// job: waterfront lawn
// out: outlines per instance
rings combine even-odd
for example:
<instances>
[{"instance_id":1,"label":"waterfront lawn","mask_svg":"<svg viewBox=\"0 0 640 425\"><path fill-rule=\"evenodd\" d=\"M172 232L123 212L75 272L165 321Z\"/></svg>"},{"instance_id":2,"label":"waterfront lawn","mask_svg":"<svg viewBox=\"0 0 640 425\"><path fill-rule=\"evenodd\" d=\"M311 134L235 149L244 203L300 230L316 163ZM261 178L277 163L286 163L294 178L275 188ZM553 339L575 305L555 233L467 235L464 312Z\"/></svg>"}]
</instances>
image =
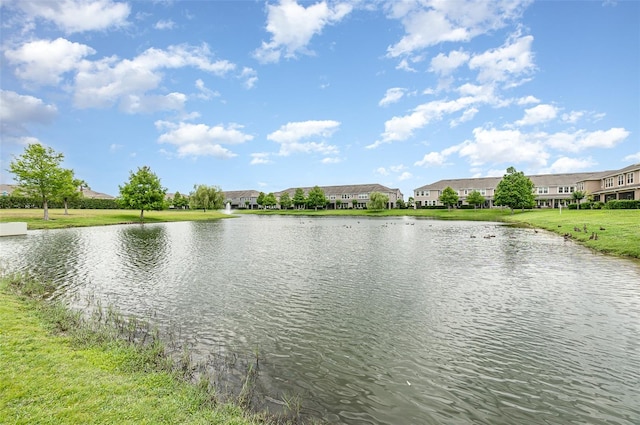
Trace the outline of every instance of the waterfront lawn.
<instances>
[{"instance_id":1,"label":"waterfront lawn","mask_svg":"<svg viewBox=\"0 0 640 425\"><path fill-rule=\"evenodd\" d=\"M46 222L43 218L43 209L0 209L0 222L7 222L18 221L27 223L28 230L96 226L119 224L140 223L140 210L106 210L84 209L68 209L68 215L64 215L64 209L49 209L49 215L50 219ZM211 210L204 212L200 210L165 210L163 211L144 211L144 223L150 223L180 221L206 221L231 217L219 211Z\"/></svg>"},{"instance_id":2,"label":"waterfront lawn","mask_svg":"<svg viewBox=\"0 0 640 425\"><path fill-rule=\"evenodd\" d=\"M0 283L0 423L7 424L217 424L244 425L254 423L245 417L240 408L228 405L220 405L213 407L198 388L174 377L170 373L145 370L144 361L134 348L119 343L78 345L71 338L49 333L37 304L6 292L6 280Z\"/></svg>"},{"instance_id":3,"label":"waterfront lawn","mask_svg":"<svg viewBox=\"0 0 640 425\"><path fill-rule=\"evenodd\" d=\"M570 238L598 251L621 256L640 258L640 210L573 210L563 209L561 213L557 208L548 210L532 210L517 214L505 216L503 221L515 223L522 223L554 232L560 235L569 234ZM593 234L597 234L597 239L590 239ZM587 231L583 231L586 225Z\"/></svg>"}]
</instances>

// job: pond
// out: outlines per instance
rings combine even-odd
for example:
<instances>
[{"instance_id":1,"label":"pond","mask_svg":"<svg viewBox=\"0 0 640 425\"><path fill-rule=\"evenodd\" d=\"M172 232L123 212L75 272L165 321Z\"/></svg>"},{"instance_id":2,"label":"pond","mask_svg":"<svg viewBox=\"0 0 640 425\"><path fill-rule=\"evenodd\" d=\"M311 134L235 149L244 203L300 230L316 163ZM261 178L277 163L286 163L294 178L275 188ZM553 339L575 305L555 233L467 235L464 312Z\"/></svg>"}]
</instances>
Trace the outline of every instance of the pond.
<instances>
[{"instance_id":1,"label":"pond","mask_svg":"<svg viewBox=\"0 0 640 425\"><path fill-rule=\"evenodd\" d=\"M27 236L0 239L1 266L7 271L35 271L60 284L57 296L80 308L87 300L116 306L121 312L150 320L162 328L179 327L178 335L200 357L222 352L260 353L260 384L275 403L299 394L303 412L336 424L490 424L541 423L640 424L640 266L637 262L600 255L551 233L484 222L442 221L408 218L242 216L218 221L116 226L28 232Z\"/></svg>"}]
</instances>

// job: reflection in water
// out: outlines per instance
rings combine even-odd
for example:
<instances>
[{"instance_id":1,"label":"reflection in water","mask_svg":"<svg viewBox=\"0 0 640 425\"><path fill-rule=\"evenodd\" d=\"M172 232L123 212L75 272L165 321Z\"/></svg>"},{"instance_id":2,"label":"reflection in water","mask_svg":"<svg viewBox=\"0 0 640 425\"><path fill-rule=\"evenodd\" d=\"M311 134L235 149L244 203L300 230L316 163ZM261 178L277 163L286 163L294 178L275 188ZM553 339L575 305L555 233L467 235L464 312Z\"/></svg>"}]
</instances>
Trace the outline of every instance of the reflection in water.
<instances>
[{"instance_id":1,"label":"reflection in water","mask_svg":"<svg viewBox=\"0 0 640 425\"><path fill-rule=\"evenodd\" d=\"M598 255L554 235L487 223L444 222L412 219L291 218L259 216L204 223L185 223L31 232L27 238L0 240L3 260L16 270L40 268L50 270L68 298L94 296L104 304L113 303L124 313L153 318L160 327L178 325L183 339L202 357L221 350L262 353L260 383L274 399L300 393L305 412L320 416L331 423L366 424L488 424L541 423L640 424L640 266L635 262Z\"/></svg>"}]
</instances>

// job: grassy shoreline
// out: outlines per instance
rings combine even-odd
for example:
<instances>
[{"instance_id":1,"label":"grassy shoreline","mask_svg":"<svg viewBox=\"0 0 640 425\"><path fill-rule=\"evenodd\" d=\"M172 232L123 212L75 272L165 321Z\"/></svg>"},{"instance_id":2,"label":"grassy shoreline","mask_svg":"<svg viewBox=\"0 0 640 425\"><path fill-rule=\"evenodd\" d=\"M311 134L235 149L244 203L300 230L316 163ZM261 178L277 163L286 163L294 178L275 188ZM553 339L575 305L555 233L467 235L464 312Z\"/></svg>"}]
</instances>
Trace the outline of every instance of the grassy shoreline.
<instances>
[{"instance_id":1,"label":"grassy shoreline","mask_svg":"<svg viewBox=\"0 0 640 425\"><path fill-rule=\"evenodd\" d=\"M300 216L335 216L394 217L405 216L429 219L481 221L502 222L544 229L559 234L597 251L622 257L640 258L640 210L590 210L548 209L517 211L512 215L508 209L493 209L465 210L455 209L451 211L432 209L402 210L394 209L379 211L357 210L290 210L284 211L276 210L264 211L236 210L234 214L287 215ZM50 210L50 221L42 220L42 210L9 209L0 211L0 222L19 221L27 222L29 230L139 223L139 212L131 210L69 210L69 215L64 215L64 210ZM145 212L145 223L152 223L178 221L207 221L233 217L220 211L206 211L171 210ZM587 232L583 232L586 225Z\"/></svg>"}]
</instances>

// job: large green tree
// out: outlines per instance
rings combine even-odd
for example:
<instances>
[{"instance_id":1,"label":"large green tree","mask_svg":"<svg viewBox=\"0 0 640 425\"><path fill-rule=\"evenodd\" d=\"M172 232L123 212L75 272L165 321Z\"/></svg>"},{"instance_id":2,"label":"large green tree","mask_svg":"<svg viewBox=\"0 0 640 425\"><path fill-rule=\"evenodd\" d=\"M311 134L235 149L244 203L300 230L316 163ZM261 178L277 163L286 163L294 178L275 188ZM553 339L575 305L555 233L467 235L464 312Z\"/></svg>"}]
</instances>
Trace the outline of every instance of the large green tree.
<instances>
[{"instance_id":1,"label":"large green tree","mask_svg":"<svg viewBox=\"0 0 640 425\"><path fill-rule=\"evenodd\" d=\"M280 196L279 203L281 208L284 209L289 209L292 205L293 202L288 192L283 192Z\"/></svg>"},{"instance_id":2,"label":"large green tree","mask_svg":"<svg viewBox=\"0 0 640 425\"><path fill-rule=\"evenodd\" d=\"M224 203L225 199L223 191L218 186L209 186L202 184L198 185L194 185L194 189L189 196L189 204L191 209L202 209L206 212L207 209L219 210L224 208Z\"/></svg>"},{"instance_id":3,"label":"large green tree","mask_svg":"<svg viewBox=\"0 0 640 425\"><path fill-rule=\"evenodd\" d=\"M474 190L467 196L466 200L469 205L473 205L475 210L479 205L482 205L485 201L485 197L479 192L480 191Z\"/></svg>"},{"instance_id":4,"label":"large green tree","mask_svg":"<svg viewBox=\"0 0 640 425\"><path fill-rule=\"evenodd\" d=\"M260 192L256 200L256 202L260 208L265 206L265 201L266 195L264 192Z\"/></svg>"},{"instance_id":5,"label":"large green tree","mask_svg":"<svg viewBox=\"0 0 640 425\"><path fill-rule=\"evenodd\" d=\"M517 172L514 167L509 167L506 173L496 187L494 197L494 204L500 206L508 206L513 214L515 208L532 208L535 203L535 197L533 193L534 185L532 181L521 172Z\"/></svg>"},{"instance_id":6,"label":"large green tree","mask_svg":"<svg viewBox=\"0 0 640 425\"><path fill-rule=\"evenodd\" d=\"M61 168L61 164L64 158L64 154L55 152L50 146L46 148L40 144L34 143L27 146L23 154L14 158L9 165L8 171L15 175L14 179L18 184L17 195L28 197L37 198L42 201L44 212L44 220L49 220L48 202L54 198L59 197L65 186L68 181L69 175L73 175L72 171Z\"/></svg>"},{"instance_id":7,"label":"large green tree","mask_svg":"<svg viewBox=\"0 0 640 425\"><path fill-rule=\"evenodd\" d=\"M447 207L450 212L452 206L457 204L459 199L457 192L451 187L446 187L442 192L438 199Z\"/></svg>"},{"instance_id":8,"label":"large green tree","mask_svg":"<svg viewBox=\"0 0 640 425\"><path fill-rule=\"evenodd\" d=\"M293 203L296 208L299 208L306 205L306 200L303 189L299 188L297 188L294 193L293 202Z\"/></svg>"},{"instance_id":9,"label":"large green tree","mask_svg":"<svg viewBox=\"0 0 640 425\"><path fill-rule=\"evenodd\" d=\"M80 179L75 178L72 170L64 170L63 183L58 194L57 193L57 198L61 199L64 204L64 214L68 216L68 202L77 199L83 196L81 188L90 188L85 181Z\"/></svg>"},{"instance_id":10,"label":"large green tree","mask_svg":"<svg viewBox=\"0 0 640 425\"><path fill-rule=\"evenodd\" d=\"M324 207L327 203L327 199L324 192L320 187L316 185L309 192L307 199L307 206L316 210L320 207Z\"/></svg>"},{"instance_id":11,"label":"large green tree","mask_svg":"<svg viewBox=\"0 0 640 425\"><path fill-rule=\"evenodd\" d=\"M265 196L264 199L264 206L268 208L271 208L276 206L277 204L277 200L274 193L271 192Z\"/></svg>"},{"instance_id":12,"label":"large green tree","mask_svg":"<svg viewBox=\"0 0 640 425\"><path fill-rule=\"evenodd\" d=\"M173 199L172 200L172 205L177 209L184 209L188 207L189 205L189 200L188 196L184 196L179 192L177 191L174 195Z\"/></svg>"},{"instance_id":13,"label":"large green tree","mask_svg":"<svg viewBox=\"0 0 640 425\"><path fill-rule=\"evenodd\" d=\"M369 196L369 200L367 203L367 209L374 210L382 210L386 208L389 201L389 196L379 192L371 192Z\"/></svg>"},{"instance_id":14,"label":"large green tree","mask_svg":"<svg viewBox=\"0 0 640 425\"><path fill-rule=\"evenodd\" d=\"M163 209L165 204L166 188L162 187L160 180L156 174L152 172L149 166L138 167L136 172L131 171L129 181L123 185L119 186L120 196L120 202L123 207L129 209L136 209L140 210L140 220L144 221L144 210L159 210Z\"/></svg>"}]
</instances>

